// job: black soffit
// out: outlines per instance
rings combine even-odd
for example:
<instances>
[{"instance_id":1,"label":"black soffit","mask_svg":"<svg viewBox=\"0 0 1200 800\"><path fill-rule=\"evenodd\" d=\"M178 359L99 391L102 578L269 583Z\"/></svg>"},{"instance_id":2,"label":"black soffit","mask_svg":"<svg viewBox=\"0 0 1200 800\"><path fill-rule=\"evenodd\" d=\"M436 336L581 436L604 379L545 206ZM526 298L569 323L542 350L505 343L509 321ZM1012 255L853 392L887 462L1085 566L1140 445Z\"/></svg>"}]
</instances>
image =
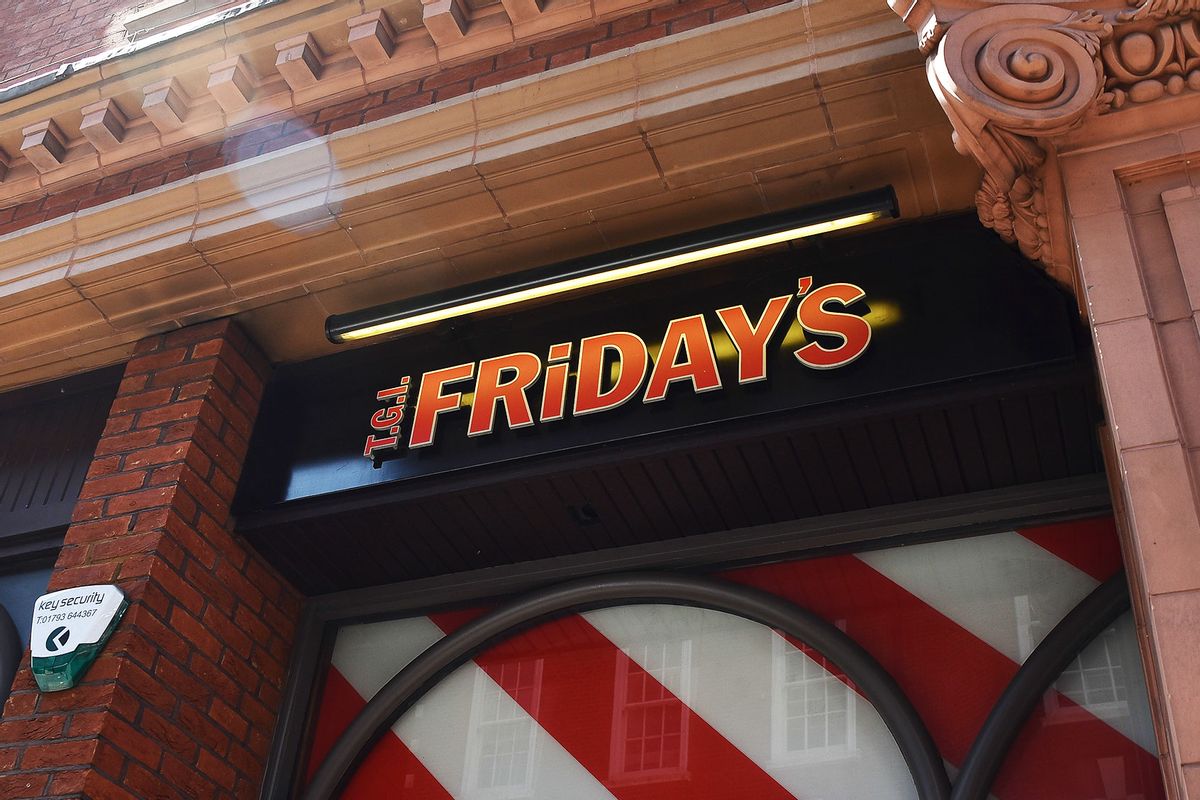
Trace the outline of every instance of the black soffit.
<instances>
[{"instance_id":1,"label":"black soffit","mask_svg":"<svg viewBox=\"0 0 1200 800\"><path fill-rule=\"evenodd\" d=\"M655 291L617 292L384 344L279 369L267 392L235 507L241 531L305 592L315 594L702 534L1095 474L1103 470L1093 431L1100 418L1073 302L1039 272L969 218L957 217L813 243L647 285ZM437 445L373 467L360 453L377 392L397 376L521 350L544 353L549 344L613 330L658 331L672 318L742 302L753 319L771 297L809 273L822 282L849 281L900 310L896 323L876 328L869 351L849 367L810 374L778 364L767 382L743 387L728 379L724 390L696 396L685 383L650 409L633 401L619 411L467 440L463 411L442 416Z\"/></svg>"}]
</instances>

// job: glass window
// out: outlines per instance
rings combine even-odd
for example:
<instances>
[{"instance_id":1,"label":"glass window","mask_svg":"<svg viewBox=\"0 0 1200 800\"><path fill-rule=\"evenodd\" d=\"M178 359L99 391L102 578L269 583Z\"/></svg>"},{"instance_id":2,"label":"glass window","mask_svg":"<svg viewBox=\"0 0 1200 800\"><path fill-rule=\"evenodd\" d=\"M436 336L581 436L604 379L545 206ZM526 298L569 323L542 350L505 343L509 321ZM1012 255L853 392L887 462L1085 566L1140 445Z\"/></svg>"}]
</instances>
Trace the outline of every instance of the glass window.
<instances>
[{"instance_id":1,"label":"glass window","mask_svg":"<svg viewBox=\"0 0 1200 800\"><path fill-rule=\"evenodd\" d=\"M379 796L380 787L403 785L409 797L469 800L723 800L730 797L838 800L913 798L916 791L897 746L881 717L836 665L804 643L742 617L698 608L654 603L591 610L518 631L448 676L399 719L358 770L343 796L349 800ZM953 774L996 701L1028 654L1079 601L1120 568L1119 550L1110 520L1094 520L881 550L744 567L713 576L775 594L832 622L879 661L916 708ZM1132 622L1125 619L1084 651L1049 693L1012 753L993 794L999 800L1157 800L1164 798ZM317 764L339 732L384 682L424 649L486 610L441 612L342 628L338 634L319 712L311 763Z\"/></svg>"}]
</instances>

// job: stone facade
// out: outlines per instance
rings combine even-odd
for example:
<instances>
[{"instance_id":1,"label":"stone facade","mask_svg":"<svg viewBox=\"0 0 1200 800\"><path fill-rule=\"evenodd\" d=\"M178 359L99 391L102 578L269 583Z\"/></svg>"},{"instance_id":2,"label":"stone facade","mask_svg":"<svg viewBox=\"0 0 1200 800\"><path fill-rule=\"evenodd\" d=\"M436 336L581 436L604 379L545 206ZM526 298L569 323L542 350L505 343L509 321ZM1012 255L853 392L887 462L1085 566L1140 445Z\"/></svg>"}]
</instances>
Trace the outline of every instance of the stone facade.
<instances>
[{"instance_id":1,"label":"stone facade","mask_svg":"<svg viewBox=\"0 0 1200 800\"><path fill-rule=\"evenodd\" d=\"M894 0L891 5L919 35L931 86L954 126L956 146L979 162L986 174L976 200L981 220L1073 288L1091 327L1108 420L1105 434L1139 620L1145 632L1147 672L1153 682L1165 773L1172 798L1200 797L1200 706L1194 695L1194 660L1200 646L1200 415L1200 313L1200 240L1195 235L1200 218L1194 162L1200 151L1200 5L1186 0L1083 4L948 3Z\"/></svg>"}]
</instances>

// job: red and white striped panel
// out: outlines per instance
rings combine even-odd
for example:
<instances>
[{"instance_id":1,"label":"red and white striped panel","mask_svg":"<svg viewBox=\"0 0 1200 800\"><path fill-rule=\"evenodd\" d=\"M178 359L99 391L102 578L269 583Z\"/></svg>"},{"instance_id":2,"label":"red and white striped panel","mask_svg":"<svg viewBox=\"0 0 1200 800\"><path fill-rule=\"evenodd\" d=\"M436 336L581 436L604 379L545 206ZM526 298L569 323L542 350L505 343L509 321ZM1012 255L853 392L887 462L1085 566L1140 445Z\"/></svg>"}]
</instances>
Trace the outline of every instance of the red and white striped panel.
<instances>
[{"instance_id":1,"label":"red and white striped panel","mask_svg":"<svg viewBox=\"0 0 1200 800\"><path fill-rule=\"evenodd\" d=\"M667 800L912 798L916 793L897 747L875 710L801 644L745 619L692 607L623 606L572 616L520 633L452 674L402 717L356 772L344 798L454 798L461 800ZM1110 521L1101 520L843 556L739 569L722 577L777 593L829 619L870 651L900 684L926 722L950 768L961 763L980 725L1021 662L1058 621L1121 563ZM1125 622L1090 647L1033 715L992 791L999 800L1162 799L1133 627ZM310 773L369 697L422 650L482 611L475 610L345 627L338 635L316 725Z\"/></svg>"}]
</instances>

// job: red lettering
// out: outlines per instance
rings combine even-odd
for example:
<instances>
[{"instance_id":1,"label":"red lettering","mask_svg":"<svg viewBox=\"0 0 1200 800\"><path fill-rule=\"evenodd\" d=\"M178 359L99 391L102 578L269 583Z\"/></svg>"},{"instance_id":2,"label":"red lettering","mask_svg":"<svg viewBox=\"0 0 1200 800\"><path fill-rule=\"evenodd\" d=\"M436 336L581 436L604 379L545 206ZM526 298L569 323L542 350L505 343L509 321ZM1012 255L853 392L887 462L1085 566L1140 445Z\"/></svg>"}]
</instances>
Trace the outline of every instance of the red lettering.
<instances>
[{"instance_id":1,"label":"red lettering","mask_svg":"<svg viewBox=\"0 0 1200 800\"><path fill-rule=\"evenodd\" d=\"M582 339L580 344L578 376L573 414L579 416L609 410L620 406L633 397L643 381L649 362L649 356L644 341L636 335L628 332L615 332ZM607 391L603 390L607 356L609 350L616 355L616 378L612 387Z\"/></svg>"},{"instance_id":2,"label":"red lettering","mask_svg":"<svg viewBox=\"0 0 1200 800\"><path fill-rule=\"evenodd\" d=\"M468 429L468 436L478 436L493 432L498 404L503 403L509 427L513 429L530 426L534 422L528 399L525 392L537 379L541 372L541 361L536 355L529 353L516 353L484 360L479 363L479 371ZM512 376L507 380L503 380L506 374Z\"/></svg>"},{"instance_id":3,"label":"red lettering","mask_svg":"<svg viewBox=\"0 0 1200 800\"><path fill-rule=\"evenodd\" d=\"M371 417L371 426L376 430L386 430L398 424L403 420L404 414L404 406L393 406L379 410Z\"/></svg>"},{"instance_id":4,"label":"red lettering","mask_svg":"<svg viewBox=\"0 0 1200 800\"><path fill-rule=\"evenodd\" d=\"M806 366L816 369L832 369L848 365L863 354L870 343L872 331L869 323L861 317L850 313L827 311L824 307L827 303L836 302L845 307L863 298L866 292L856 285L844 283L837 283L824 286L808 294L800 303L797 310L797 319L806 332L836 336L842 340L838 346L828 349L813 341L795 351L795 357Z\"/></svg>"},{"instance_id":5,"label":"red lettering","mask_svg":"<svg viewBox=\"0 0 1200 800\"><path fill-rule=\"evenodd\" d=\"M701 314L670 321L665 333L659 355L655 362L644 398L644 403L663 401L670 383L686 379L691 381L694 391L699 393L720 389L722 385L707 326ZM684 354L684 361L679 361L682 350Z\"/></svg>"},{"instance_id":6,"label":"red lettering","mask_svg":"<svg viewBox=\"0 0 1200 800\"><path fill-rule=\"evenodd\" d=\"M413 422L409 444L410 449L432 445L435 436L438 417L443 413L461 408L462 392L453 392L443 395L442 390L445 385L471 378L474 374L475 363L467 363L425 373L422 377L414 412Z\"/></svg>"},{"instance_id":7,"label":"red lettering","mask_svg":"<svg viewBox=\"0 0 1200 800\"><path fill-rule=\"evenodd\" d=\"M544 422L561 420L565 414L567 383L570 365L567 363L551 364L546 367L540 415L540 421Z\"/></svg>"},{"instance_id":8,"label":"red lettering","mask_svg":"<svg viewBox=\"0 0 1200 800\"><path fill-rule=\"evenodd\" d=\"M763 381L767 377L766 358L767 345L783 317L791 300L791 296L779 296L769 300L757 323L751 324L744 305L720 309L716 313L738 352L739 384Z\"/></svg>"},{"instance_id":9,"label":"red lettering","mask_svg":"<svg viewBox=\"0 0 1200 800\"><path fill-rule=\"evenodd\" d=\"M386 437L378 437L372 434L367 437L363 455L368 458L374 458L374 454L376 450L385 449L395 449L399 442L398 438L394 436Z\"/></svg>"}]
</instances>

